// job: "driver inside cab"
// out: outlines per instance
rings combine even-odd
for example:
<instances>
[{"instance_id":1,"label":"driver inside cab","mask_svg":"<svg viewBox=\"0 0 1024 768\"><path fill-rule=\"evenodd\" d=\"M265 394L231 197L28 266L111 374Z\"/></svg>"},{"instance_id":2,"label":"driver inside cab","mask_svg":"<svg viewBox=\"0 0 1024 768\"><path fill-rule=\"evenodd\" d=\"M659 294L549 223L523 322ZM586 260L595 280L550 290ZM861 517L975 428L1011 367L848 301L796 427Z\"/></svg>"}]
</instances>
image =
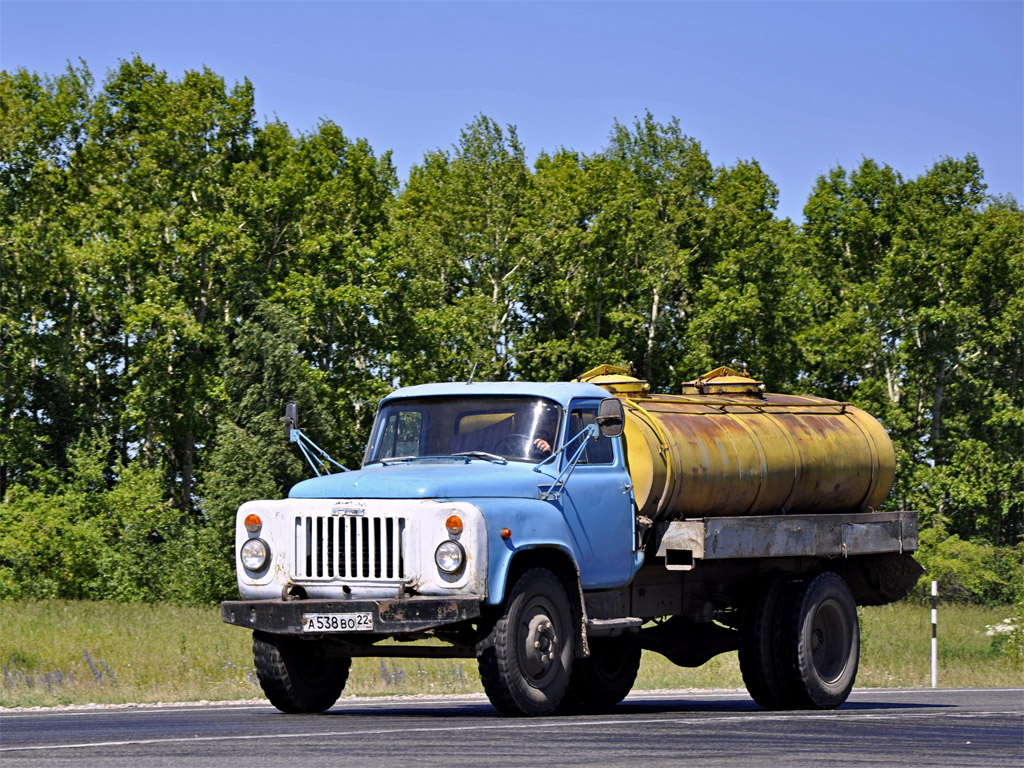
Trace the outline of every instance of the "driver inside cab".
<instances>
[{"instance_id":1,"label":"driver inside cab","mask_svg":"<svg viewBox=\"0 0 1024 768\"><path fill-rule=\"evenodd\" d=\"M556 432L558 424L558 411L554 408L547 407L541 411L533 433L532 454L545 458L550 455L556 442Z\"/></svg>"}]
</instances>

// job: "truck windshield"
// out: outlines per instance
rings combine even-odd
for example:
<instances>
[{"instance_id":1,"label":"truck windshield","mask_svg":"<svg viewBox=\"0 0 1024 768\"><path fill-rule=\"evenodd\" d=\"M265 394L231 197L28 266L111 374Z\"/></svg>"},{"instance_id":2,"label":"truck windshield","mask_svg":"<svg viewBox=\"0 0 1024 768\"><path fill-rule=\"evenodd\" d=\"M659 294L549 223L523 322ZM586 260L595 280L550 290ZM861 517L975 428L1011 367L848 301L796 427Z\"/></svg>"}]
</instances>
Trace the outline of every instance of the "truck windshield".
<instances>
[{"instance_id":1,"label":"truck windshield","mask_svg":"<svg viewBox=\"0 0 1024 768\"><path fill-rule=\"evenodd\" d=\"M557 448L561 408L552 401L534 397L516 398L477 396L473 397L437 397L394 400L384 405L377 417L364 465L391 459L464 455L533 462L544 460Z\"/></svg>"}]
</instances>

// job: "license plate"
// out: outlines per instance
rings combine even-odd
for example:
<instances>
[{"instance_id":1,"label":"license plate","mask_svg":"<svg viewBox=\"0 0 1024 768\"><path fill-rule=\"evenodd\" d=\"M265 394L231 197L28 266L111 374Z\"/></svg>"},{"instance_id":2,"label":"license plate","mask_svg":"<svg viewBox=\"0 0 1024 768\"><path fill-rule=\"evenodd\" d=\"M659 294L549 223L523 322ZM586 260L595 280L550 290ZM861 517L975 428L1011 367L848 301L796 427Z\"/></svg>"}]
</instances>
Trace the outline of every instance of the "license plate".
<instances>
[{"instance_id":1,"label":"license plate","mask_svg":"<svg viewBox=\"0 0 1024 768\"><path fill-rule=\"evenodd\" d=\"M373 631L373 615L369 612L360 612L358 613L310 613L302 615L302 632L338 632Z\"/></svg>"}]
</instances>

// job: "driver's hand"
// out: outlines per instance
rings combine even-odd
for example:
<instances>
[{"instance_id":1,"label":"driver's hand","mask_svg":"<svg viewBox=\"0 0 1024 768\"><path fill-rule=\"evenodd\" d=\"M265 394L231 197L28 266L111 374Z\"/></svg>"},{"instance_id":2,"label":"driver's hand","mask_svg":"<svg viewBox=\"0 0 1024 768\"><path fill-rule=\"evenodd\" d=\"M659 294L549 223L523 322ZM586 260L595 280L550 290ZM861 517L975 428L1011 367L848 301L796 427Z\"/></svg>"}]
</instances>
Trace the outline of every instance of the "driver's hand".
<instances>
[{"instance_id":1,"label":"driver's hand","mask_svg":"<svg viewBox=\"0 0 1024 768\"><path fill-rule=\"evenodd\" d=\"M540 452L544 454L548 454L552 451L550 444L546 441L540 438L536 438L533 442L534 447Z\"/></svg>"}]
</instances>

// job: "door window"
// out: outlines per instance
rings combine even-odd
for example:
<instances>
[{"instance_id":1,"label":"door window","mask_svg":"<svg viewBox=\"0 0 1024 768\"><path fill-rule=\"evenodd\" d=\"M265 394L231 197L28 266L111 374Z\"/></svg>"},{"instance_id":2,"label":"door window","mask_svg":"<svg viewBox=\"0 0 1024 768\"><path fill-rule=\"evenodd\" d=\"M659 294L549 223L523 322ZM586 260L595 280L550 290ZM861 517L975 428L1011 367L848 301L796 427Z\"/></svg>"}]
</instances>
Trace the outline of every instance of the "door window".
<instances>
[{"instance_id":1,"label":"door window","mask_svg":"<svg viewBox=\"0 0 1024 768\"><path fill-rule=\"evenodd\" d=\"M597 441L586 439L586 445L580 458L579 464L610 464L614 462L614 457L611 439L601 435ZM570 429L570 435L575 435L591 424L596 423L598 408L594 406L576 407L571 410L569 423Z\"/></svg>"}]
</instances>

